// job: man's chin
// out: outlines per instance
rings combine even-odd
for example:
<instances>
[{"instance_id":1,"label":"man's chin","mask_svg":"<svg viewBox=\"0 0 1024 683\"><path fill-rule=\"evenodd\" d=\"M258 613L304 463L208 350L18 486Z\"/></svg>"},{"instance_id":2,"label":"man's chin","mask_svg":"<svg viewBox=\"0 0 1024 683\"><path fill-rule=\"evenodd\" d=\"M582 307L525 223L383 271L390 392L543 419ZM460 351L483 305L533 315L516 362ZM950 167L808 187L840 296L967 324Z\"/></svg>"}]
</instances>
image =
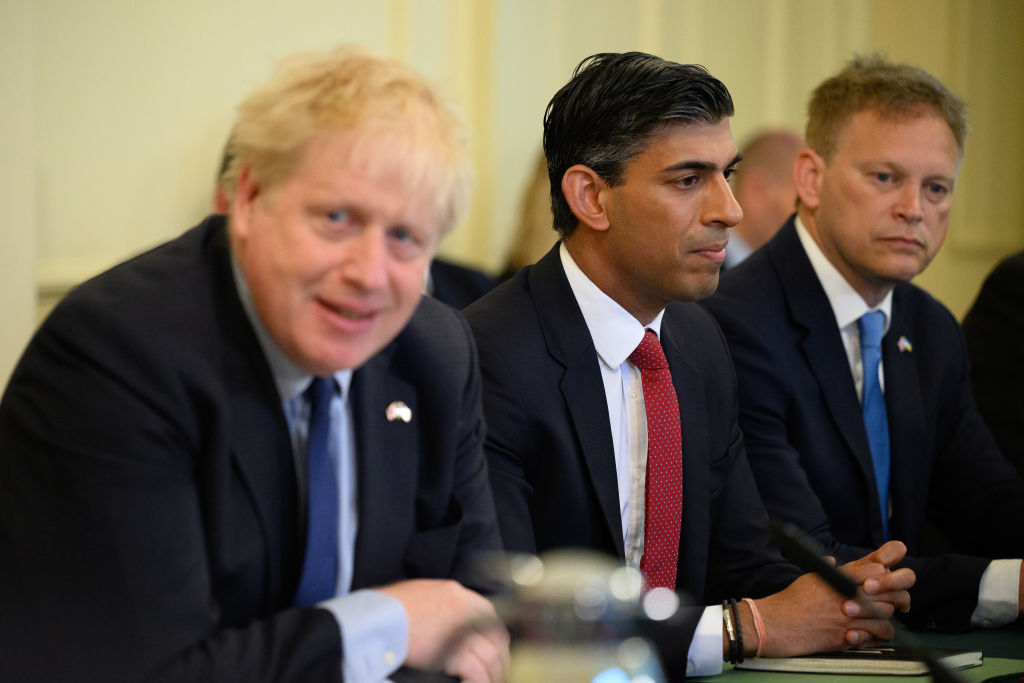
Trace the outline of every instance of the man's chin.
<instances>
[{"instance_id":1,"label":"man's chin","mask_svg":"<svg viewBox=\"0 0 1024 683\"><path fill-rule=\"evenodd\" d=\"M362 365L380 349L368 341L364 343L347 342L343 347L317 350L304 353L301 358L292 360L302 369L315 376L327 376L343 370L356 369Z\"/></svg>"},{"instance_id":2,"label":"man's chin","mask_svg":"<svg viewBox=\"0 0 1024 683\"><path fill-rule=\"evenodd\" d=\"M719 270L717 267L713 273L702 278L698 281L688 283L686 287L682 290L676 298L680 301L697 301L711 296L717 289L719 282Z\"/></svg>"},{"instance_id":3,"label":"man's chin","mask_svg":"<svg viewBox=\"0 0 1024 683\"><path fill-rule=\"evenodd\" d=\"M909 263L905 263L895 264L885 272L882 275L881 279L893 285L909 282L915 277L925 270L927 263L922 264L919 260Z\"/></svg>"},{"instance_id":4,"label":"man's chin","mask_svg":"<svg viewBox=\"0 0 1024 683\"><path fill-rule=\"evenodd\" d=\"M342 331L335 328L319 328L300 339L296 340L299 346L297 351L300 358L292 360L300 367L317 376L325 376L342 370L357 369L388 345L398 336L408 323L412 316L411 312L400 319L396 316L380 317L358 332Z\"/></svg>"}]
</instances>

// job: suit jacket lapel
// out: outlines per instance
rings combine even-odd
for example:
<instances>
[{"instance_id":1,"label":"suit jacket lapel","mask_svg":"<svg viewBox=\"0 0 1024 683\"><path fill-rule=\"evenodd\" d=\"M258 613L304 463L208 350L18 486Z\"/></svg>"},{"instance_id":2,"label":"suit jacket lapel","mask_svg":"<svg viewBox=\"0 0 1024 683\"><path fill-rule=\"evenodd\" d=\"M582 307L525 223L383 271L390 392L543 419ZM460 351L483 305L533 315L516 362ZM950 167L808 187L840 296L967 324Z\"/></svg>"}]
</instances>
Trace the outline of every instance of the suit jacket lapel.
<instances>
[{"instance_id":1,"label":"suit jacket lapel","mask_svg":"<svg viewBox=\"0 0 1024 683\"><path fill-rule=\"evenodd\" d=\"M557 244L528 274L530 287L549 353L553 359L565 368L560 387L572 420L572 426L581 445L588 475L598 498L601 511L620 558L624 553L615 461L603 381L593 341L561 265Z\"/></svg>"},{"instance_id":2,"label":"suit jacket lapel","mask_svg":"<svg viewBox=\"0 0 1024 683\"><path fill-rule=\"evenodd\" d=\"M281 404L275 387L271 387L272 395L263 395L253 391L255 385L245 381L240 373L252 372L255 368L238 368L232 372L232 386L228 389L232 393L231 418L234 426L232 453L252 506L256 509L264 532L266 554L265 561L270 585L294 587L298 582L304 536L297 495L296 472L292 446L283 410L275 407Z\"/></svg>"},{"instance_id":3,"label":"suit jacket lapel","mask_svg":"<svg viewBox=\"0 0 1024 683\"><path fill-rule=\"evenodd\" d=\"M400 525L409 518L404 508L414 504L417 492L419 433L416 422L420 414L415 387L397 374L391 364L395 348L394 343L373 357L353 374L350 402L355 432L357 492L378 492L376 496L357 493L358 527L355 548L352 588L380 583L371 574L378 567L402 567L405 548L395 543L381 543L379 539L400 538L405 533ZM402 401L411 410L412 423L387 419L387 408L394 401ZM386 499L379 497L380 492L387 492Z\"/></svg>"},{"instance_id":4,"label":"suit jacket lapel","mask_svg":"<svg viewBox=\"0 0 1024 683\"><path fill-rule=\"evenodd\" d=\"M685 352L685 331L679 331L663 322L661 340L671 370L674 386L679 404L682 442L683 482L682 533L678 567L677 586L686 586L696 595L702 595L705 579L703 570L699 575L691 575L690 568L707 568L708 533L711 528L709 495L710 491L710 446L707 430L709 419L703 393L700 373L690 365ZM672 307L671 303L666 318Z\"/></svg>"},{"instance_id":5,"label":"suit jacket lapel","mask_svg":"<svg viewBox=\"0 0 1024 683\"><path fill-rule=\"evenodd\" d=\"M803 331L802 348L838 430L859 463L862 471L874 490L870 450L862 418L860 405L842 341L831 306L798 237L794 223L791 218L776 238L767 245L768 255L784 290L788 310L794 321Z\"/></svg>"},{"instance_id":6,"label":"suit jacket lapel","mask_svg":"<svg viewBox=\"0 0 1024 683\"><path fill-rule=\"evenodd\" d=\"M925 507L915 504L925 496L930 475L925 469L930 464L915 455L922 452L921 435L927 433L924 401L920 391L917 362L912 350L899 350L900 337L908 337L908 341L922 343L927 340L911 339L912 332L901 293L902 287L898 285L894 293L890 328L882 343L886 403L890 437L891 479L891 498L894 502L893 537L901 529L900 536L913 543L923 520L920 513ZM915 502L905 508L899 505L899 501ZM909 511L917 514L915 519L904 518Z\"/></svg>"},{"instance_id":7,"label":"suit jacket lapel","mask_svg":"<svg viewBox=\"0 0 1024 683\"><path fill-rule=\"evenodd\" d=\"M211 238L214 286L222 315L220 319L224 348L222 352L233 426L231 452L251 505L255 508L264 532L265 566L270 587L268 596L282 594L280 587L288 587L289 592L297 583L301 565L303 534L298 507L295 461L290 437L279 394L257 338L242 307L232 275L225 229ZM237 539L241 543L252 543L252 539ZM227 537L223 542L230 543L235 541Z\"/></svg>"}]
</instances>

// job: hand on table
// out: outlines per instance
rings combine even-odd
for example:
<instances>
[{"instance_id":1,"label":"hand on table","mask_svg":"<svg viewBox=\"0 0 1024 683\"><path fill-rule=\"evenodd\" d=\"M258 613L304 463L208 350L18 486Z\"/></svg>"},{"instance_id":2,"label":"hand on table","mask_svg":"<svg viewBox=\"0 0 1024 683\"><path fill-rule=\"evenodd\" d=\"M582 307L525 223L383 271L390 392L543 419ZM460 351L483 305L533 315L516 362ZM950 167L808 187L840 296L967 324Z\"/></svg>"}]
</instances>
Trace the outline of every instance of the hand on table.
<instances>
[{"instance_id":1,"label":"hand on table","mask_svg":"<svg viewBox=\"0 0 1024 683\"><path fill-rule=\"evenodd\" d=\"M377 589L398 599L406 610L409 624L409 641L405 665L415 669L443 671L448 674L477 683L496 683L505 679L509 666L509 635L497 617L493 607L486 598L454 581L416 578Z\"/></svg>"}]
</instances>

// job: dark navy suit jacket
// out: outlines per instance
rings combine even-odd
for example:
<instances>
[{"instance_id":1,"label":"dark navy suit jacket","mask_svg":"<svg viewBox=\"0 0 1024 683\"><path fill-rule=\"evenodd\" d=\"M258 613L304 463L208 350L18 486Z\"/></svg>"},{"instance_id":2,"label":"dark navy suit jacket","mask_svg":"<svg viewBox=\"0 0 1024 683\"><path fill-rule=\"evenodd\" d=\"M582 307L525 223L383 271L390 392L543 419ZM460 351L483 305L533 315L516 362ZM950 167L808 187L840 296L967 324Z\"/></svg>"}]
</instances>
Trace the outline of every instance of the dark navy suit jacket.
<instances>
[{"instance_id":1,"label":"dark navy suit jacket","mask_svg":"<svg viewBox=\"0 0 1024 683\"><path fill-rule=\"evenodd\" d=\"M485 416L488 426L486 451L503 540L509 550L534 553L565 547L591 548L621 559L624 555L615 464L606 398L595 346L560 263L557 245L535 265L525 268L464 311L475 336L480 354ZM766 537L766 516L748 465L738 424L734 376L722 335L712 319L695 304L672 303L663 316L661 336L679 401L682 429L683 513L676 589L688 594L697 605L712 604L727 597L760 596L782 589L801 573L782 559ZM673 648L685 662L686 645L701 611L693 609L688 632Z\"/></svg>"},{"instance_id":2,"label":"dark navy suit jacket","mask_svg":"<svg viewBox=\"0 0 1024 683\"><path fill-rule=\"evenodd\" d=\"M430 275L432 287L431 294L437 299L457 309L464 308L494 287L497 282L481 271L435 257L430 266Z\"/></svg>"},{"instance_id":3,"label":"dark navy suit jacket","mask_svg":"<svg viewBox=\"0 0 1024 683\"><path fill-rule=\"evenodd\" d=\"M970 356L972 385L979 409L1004 453L1015 465L1019 473L1024 474L1024 342L1024 251L1004 259L985 280L976 300L964 319L963 326Z\"/></svg>"},{"instance_id":4,"label":"dark navy suit jacket","mask_svg":"<svg viewBox=\"0 0 1024 683\"><path fill-rule=\"evenodd\" d=\"M339 681L342 652L336 621L325 609L291 609L303 557L304 534L297 502L295 464L286 421L272 376L233 285L224 218L215 216L177 239L79 286L57 307L32 340L11 379L0 408L0 679L33 681ZM413 577L449 577L473 584L470 564L473 551L500 548L483 453L479 374L470 331L457 312L426 297L398 338L354 373L351 390L356 436L358 520L353 590ZM386 407L397 399L412 408L412 422L386 420Z\"/></svg>"},{"instance_id":5,"label":"dark navy suit jacket","mask_svg":"<svg viewBox=\"0 0 1024 683\"><path fill-rule=\"evenodd\" d=\"M717 293L702 303L714 314L727 338L736 368L740 397L740 417L750 461L768 512L798 525L822 542L842 562L854 559L883 543L879 503L860 405L834 314L790 220L768 244L723 277ZM966 628L977 602L980 577L991 558L1024 556L1024 484L998 450L972 401L964 339L958 323L942 305L911 283L894 287L891 326L882 343L886 398L891 444L891 537L903 541L910 549L905 563L918 573L908 622L917 627L954 631ZM942 546L960 553L921 556Z\"/></svg>"}]
</instances>

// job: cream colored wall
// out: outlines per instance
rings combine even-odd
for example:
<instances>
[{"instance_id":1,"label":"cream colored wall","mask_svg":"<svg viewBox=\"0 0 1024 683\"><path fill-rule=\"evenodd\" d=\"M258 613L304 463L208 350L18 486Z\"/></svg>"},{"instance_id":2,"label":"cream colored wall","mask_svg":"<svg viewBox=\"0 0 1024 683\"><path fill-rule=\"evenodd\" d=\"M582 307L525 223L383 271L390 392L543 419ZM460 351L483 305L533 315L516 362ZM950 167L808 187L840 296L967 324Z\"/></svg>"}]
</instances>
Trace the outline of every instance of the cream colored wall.
<instances>
[{"instance_id":1,"label":"cream colored wall","mask_svg":"<svg viewBox=\"0 0 1024 683\"><path fill-rule=\"evenodd\" d=\"M962 315L984 275L998 257L1024 245L1024 157L1021 153L1023 130L1016 119L1024 101L1024 4L1016 0L653 0L417 0L297 0L286 5L265 0L180 0L175 3L139 3L128 0L7 0L0 22L13 39L3 42L4 118L0 120L0 140L17 153L0 155L3 205L0 246L15 245L0 252L6 318L15 321L38 285L43 309L67 287L123 258L176 235L205 215L218 159L236 101L269 73L273 58L295 50L353 42L410 61L442 85L465 109L472 128L478 182L471 214L441 248L446 256L491 270L501 268L532 162L539 151L543 108L580 59L596 51L647 50L678 61L702 63L728 84L738 105L733 130L739 140L765 123L802 128L806 93L856 51L877 48L930 69L971 100L974 127L960 181L949 243L920 282ZM15 325L3 340L20 349L31 326ZM18 352L0 347L0 378Z\"/></svg>"},{"instance_id":2,"label":"cream colored wall","mask_svg":"<svg viewBox=\"0 0 1024 683\"><path fill-rule=\"evenodd\" d=\"M39 0L37 6L37 170L39 178L37 239L40 284L45 293L55 292L141 250L168 239L197 222L208 210L218 161L237 101L254 85L267 77L274 57L300 49L329 47L345 39L358 39L375 51L387 51L393 22L388 4L308 1L287 5L259 0L216 2L185 0L169 3L140 3L129 0Z\"/></svg>"},{"instance_id":3,"label":"cream colored wall","mask_svg":"<svg viewBox=\"0 0 1024 683\"><path fill-rule=\"evenodd\" d=\"M35 289L35 236L36 222L34 197L35 163L34 137L35 123L33 100L34 68L33 62L35 31L31 0L5 0L0 6L0 90L4 101L0 108L0 310L2 317L0 340L0 391L4 387L25 342L34 327Z\"/></svg>"},{"instance_id":4,"label":"cream colored wall","mask_svg":"<svg viewBox=\"0 0 1024 683\"><path fill-rule=\"evenodd\" d=\"M949 233L945 244L930 267L914 281L934 294L961 319L972 303L985 276L1001 258L1024 247L1024 124L1020 121L1024 103L1024 3L1015 0L905 0L871 0L870 44L885 51L890 57L919 64L932 72L967 100L971 127L955 193Z\"/></svg>"}]
</instances>

